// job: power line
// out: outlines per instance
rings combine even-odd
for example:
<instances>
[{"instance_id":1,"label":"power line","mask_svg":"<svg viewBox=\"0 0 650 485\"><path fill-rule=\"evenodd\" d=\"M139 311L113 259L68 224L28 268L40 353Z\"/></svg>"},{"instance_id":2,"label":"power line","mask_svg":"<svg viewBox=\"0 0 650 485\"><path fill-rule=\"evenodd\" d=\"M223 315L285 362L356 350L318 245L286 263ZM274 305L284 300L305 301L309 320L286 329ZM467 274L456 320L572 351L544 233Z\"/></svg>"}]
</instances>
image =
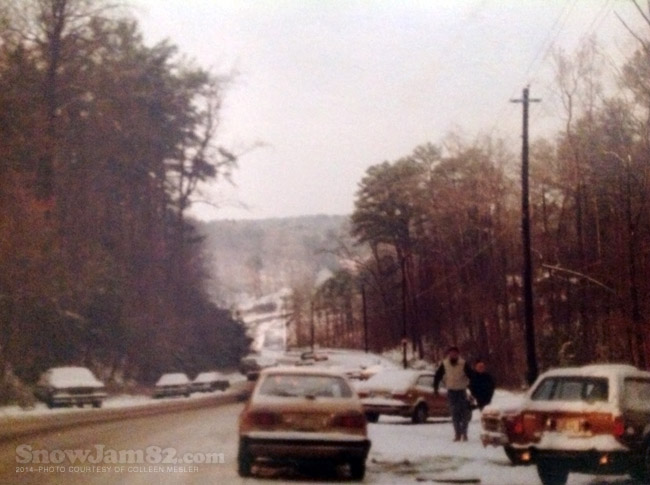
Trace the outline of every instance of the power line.
<instances>
[{"instance_id":1,"label":"power line","mask_svg":"<svg viewBox=\"0 0 650 485\"><path fill-rule=\"evenodd\" d=\"M613 8L613 0L606 0L594 16L588 26L578 38L582 42L589 38L594 32L598 31L603 23L611 13ZM539 120L545 112L548 113L548 104L544 106L540 105L532 109L531 110L531 118L534 122Z\"/></svg>"},{"instance_id":2,"label":"power line","mask_svg":"<svg viewBox=\"0 0 650 485\"><path fill-rule=\"evenodd\" d=\"M565 27L578 1L574 0L571 3L567 2L554 21L543 40L540 44L535 54L527 67L523 76L524 80L523 84L530 84L529 75L542 53L545 54L540 58L545 59L550 51L554 46ZM490 136L492 136L498 124L502 118L508 105L503 104L490 131ZM519 88L514 88L510 96L512 99L517 93ZM539 71L539 66L535 72L535 77Z\"/></svg>"}]
</instances>

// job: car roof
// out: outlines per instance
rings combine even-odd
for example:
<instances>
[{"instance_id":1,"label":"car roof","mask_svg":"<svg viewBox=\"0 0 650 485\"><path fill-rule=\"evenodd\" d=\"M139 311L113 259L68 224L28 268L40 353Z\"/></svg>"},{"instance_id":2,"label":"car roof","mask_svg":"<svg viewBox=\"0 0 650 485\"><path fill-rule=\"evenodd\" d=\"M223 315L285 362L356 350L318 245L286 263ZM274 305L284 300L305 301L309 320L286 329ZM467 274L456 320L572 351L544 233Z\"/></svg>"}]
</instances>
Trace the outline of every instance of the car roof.
<instances>
[{"instance_id":1,"label":"car roof","mask_svg":"<svg viewBox=\"0 0 650 485\"><path fill-rule=\"evenodd\" d=\"M598 377L613 379L629 377L650 378L650 372L643 371L629 364L591 364L579 367L574 367L558 368L547 371L541 377L571 376Z\"/></svg>"},{"instance_id":2,"label":"car roof","mask_svg":"<svg viewBox=\"0 0 650 485\"><path fill-rule=\"evenodd\" d=\"M266 375L270 374L277 375L318 375L327 376L344 377L343 372L325 367L315 366L278 366L267 368L261 371L261 375Z\"/></svg>"},{"instance_id":3,"label":"car roof","mask_svg":"<svg viewBox=\"0 0 650 485\"><path fill-rule=\"evenodd\" d=\"M79 366L62 366L58 367L53 367L48 369L48 372L58 372L56 373L71 371L78 371L80 370L84 372L89 371L90 371L87 367Z\"/></svg>"}]
</instances>

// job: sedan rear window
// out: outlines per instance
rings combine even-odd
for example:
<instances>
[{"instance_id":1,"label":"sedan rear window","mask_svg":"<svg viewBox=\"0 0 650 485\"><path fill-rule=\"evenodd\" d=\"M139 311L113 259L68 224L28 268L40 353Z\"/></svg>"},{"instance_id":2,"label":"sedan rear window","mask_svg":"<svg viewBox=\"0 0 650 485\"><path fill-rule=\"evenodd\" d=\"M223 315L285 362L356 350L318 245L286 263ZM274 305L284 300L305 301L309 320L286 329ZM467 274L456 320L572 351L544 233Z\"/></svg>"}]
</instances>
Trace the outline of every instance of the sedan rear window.
<instances>
[{"instance_id":1,"label":"sedan rear window","mask_svg":"<svg viewBox=\"0 0 650 485\"><path fill-rule=\"evenodd\" d=\"M584 401L588 402L599 401L607 401L609 391L608 380L604 378L580 377L570 377L550 377L543 380L532 395L532 400L537 401Z\"/></svg>"},{"instance_id":2,"label":"sedan rear window","mask_svg":"<svg viewBox=\"0 0 650 485\"><path fill-rule=\"evenodd\" d=\"M353 396L353 392L344 379L336 376L303 375L299 374L272 374L267 376L261 384L258 392L260 395L282 397L316 397L339 398L349 398Z\"/></svg>"}]
</instances>

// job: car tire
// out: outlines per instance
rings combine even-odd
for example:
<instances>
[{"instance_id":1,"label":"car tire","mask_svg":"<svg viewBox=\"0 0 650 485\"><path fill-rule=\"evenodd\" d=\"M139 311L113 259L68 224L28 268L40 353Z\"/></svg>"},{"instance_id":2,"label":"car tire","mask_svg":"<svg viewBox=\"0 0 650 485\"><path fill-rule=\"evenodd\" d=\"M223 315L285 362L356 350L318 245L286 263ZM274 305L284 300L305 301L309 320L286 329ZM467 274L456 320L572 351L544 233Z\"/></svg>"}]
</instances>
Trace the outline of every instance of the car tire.
<instances>
[{"instance_id":1,"label":"car tire","mask_svg":"<svg viewBox=\"0 0 650 485\"><path fill-rule=\"evenodd\" d=\"M416 406L413 412L412 417L412 422L415 424L421 424L426 422L428 418L428 410L426 404L421 403Z\"/></svg>"},{"instance_id":2,"label":"car tire","mask_svg":"<svg viewBox=\"0 0 650 485\"><path fill-rule=\"evenodd\" d=\"M51 399L47 399L46 402L46 407L47 405L48 409L52 409L56 407L56 406L55 402Z\"/></svg>"},{"instance_id":3,"label":"car tire","mask_svg":"<svg viewBox=\"0 0 650 485\"><path fill-rule=\"evenodd\" d=\"M96 401L93 401L92 405L94 409L95 408L101 408L102 406L102 401L100 400Z\"/></svg>"},{"instance_id":4,"label":"car tire","mask_svg":"<svg viewBox=\"0 0 650 485\"><path fill-rule=\"evenodd\" d=\"M650 440L647 440L643 448L643 451L641 455L640 460L630 471L630 476L634 479L640 482L645 484L650 482Z\"/></svg>"},{"instance_id":5,"label":"car tire","mask_svg":"<svg viewBox=\"0 0 650 485\"><path fill-rule=\"evenodd\" d=\"M379 419L379 415L378 413L370 412L368 413L366 413L366 420L370 423L377 423Z\"/></svg>"},{"instance_id":6,"label":"car tire","mask_svg":"<svg viewBox=\"0 0 650 485\"><path fill-rule=\"evenodd\" d=\"M569 471L567 467L552 461L540 460L537 464L537 469L538 475L543 485L566 485L568 479Z\"/></svg>"},{"instance_id":7,"label":"car tire","mask_svg":"<svg viewBox=\"0 0 650 485\"><path fill-rule=\"evenodd\" d=\"M524 463L524 462L521 458L521 456L517 451L516 449L509 445L504 445L503 449L511 464L516 465L520 465Z\"/></svg>"},{"instance_id":8,"label":"car tire","mask_svg":"<svg viewBox=\"0 0 650 485\"><path fill-rule=\"evenodd\" d=\"M254 459L248 450L248 448L245 444L240 442L239 446L237 459L238 467L238 473L240 477L250 477L252 474L252 466Z\"/></svg>"},{"instance_id":9,"label":"car tire","mask_svg":"<svg viewBox=\"0 0 650 485\"><path fill-rule=\"evenodd\" d=\"M365 459L361 458L354 458L349 461L350 472L350 476L352 480L357 481L361 481L364 479L366 470Z\"/></svg>"}]
</instances>

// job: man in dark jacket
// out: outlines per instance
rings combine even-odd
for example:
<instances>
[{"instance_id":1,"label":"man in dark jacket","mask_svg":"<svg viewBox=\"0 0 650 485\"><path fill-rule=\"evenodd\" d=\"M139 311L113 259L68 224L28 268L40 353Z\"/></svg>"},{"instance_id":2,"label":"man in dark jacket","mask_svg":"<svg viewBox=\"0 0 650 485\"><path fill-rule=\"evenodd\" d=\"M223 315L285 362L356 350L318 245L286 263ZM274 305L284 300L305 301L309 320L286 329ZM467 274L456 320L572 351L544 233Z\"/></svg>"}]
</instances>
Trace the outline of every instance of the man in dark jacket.
<instances>
[{"instance_id":1,"label":"man in dark jacket","mask_svg":"<svg viewBox=\"0 0 650 485\"><path fill-rule=\"evenodd\" d=\"M474 370L471 374L470 378L469 389L477 404L477 407L481 410L491 402L495 389L495 382L493 378L486 370L486 365L484 361L480 359L477 359L474 365Z\"/></svg>"},{"instance_id":2,"label":"man in dark jacket","mask_svg":"<svg viewBox=\"0 0 650 485\"><path fill-rule=\"evenodd\" d=\"M472 373L471 368L467 362L460 357L459 349L454 346L448 349L446 358L442 361L435 374L433 387L436 394L438 393L439 386L443 378L447 391L447 396L451 415L455 433L454 441L467 441L467 431L469 422L471 418L471 413L470 404L467 395L467 390Z\"/></svg>"}]
</instances>

